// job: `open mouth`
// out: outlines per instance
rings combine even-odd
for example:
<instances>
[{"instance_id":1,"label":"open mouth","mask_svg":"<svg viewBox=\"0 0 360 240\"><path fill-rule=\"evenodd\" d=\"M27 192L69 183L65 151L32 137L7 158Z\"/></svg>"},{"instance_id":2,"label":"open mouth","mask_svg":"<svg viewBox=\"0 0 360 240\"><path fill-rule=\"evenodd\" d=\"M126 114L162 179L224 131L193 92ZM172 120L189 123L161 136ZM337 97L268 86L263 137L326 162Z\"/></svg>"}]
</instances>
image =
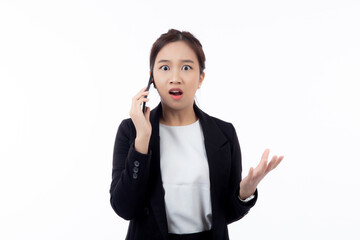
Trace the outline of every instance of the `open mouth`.
<instances>
[{"instance_id":1,"label":"open mouth","mask_svg":"<svg viewBox=\"0 0 360 240\"><path fill-rule=\"evenodd\" d=\"M178 90L170 90L169 92L171 95L178 96L182 95L183 93L181 89L176 89Z\"/></svg>"}]
</instances>

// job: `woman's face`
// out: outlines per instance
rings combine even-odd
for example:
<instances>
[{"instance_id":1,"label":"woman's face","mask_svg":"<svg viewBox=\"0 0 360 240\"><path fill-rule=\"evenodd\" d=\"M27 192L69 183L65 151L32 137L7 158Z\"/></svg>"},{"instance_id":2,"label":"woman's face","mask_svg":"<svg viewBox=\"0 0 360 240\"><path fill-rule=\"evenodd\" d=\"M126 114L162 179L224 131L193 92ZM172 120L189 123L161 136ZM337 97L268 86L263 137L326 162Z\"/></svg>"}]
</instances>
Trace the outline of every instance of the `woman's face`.
<instances>
[{"instance_id":1,"label":"woman's face","mask_svg":"<svg viewBox=\"0 0 360 240\"><path fill-rule=\"evenodd\" d=\"M171 109L177 110L181 110L189 107L193 108L194 97L197 90L200 86L204 78L205 74L200 75L199 63L195 52L183 41L178 41L176 42L168 43L160 50L155 60L153 73L155 84L161 98L161 102Z\"/></svg>"}]
</instances>

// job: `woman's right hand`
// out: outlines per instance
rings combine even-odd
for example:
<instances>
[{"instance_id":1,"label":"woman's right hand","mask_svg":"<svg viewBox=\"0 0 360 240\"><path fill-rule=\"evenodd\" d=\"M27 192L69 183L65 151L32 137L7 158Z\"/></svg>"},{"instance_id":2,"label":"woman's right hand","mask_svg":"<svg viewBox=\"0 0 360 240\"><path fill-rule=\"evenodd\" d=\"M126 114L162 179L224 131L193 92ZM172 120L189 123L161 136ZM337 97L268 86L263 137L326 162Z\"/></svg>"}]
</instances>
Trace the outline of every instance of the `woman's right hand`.
<instances>
[{"instance_id":1,"label":"woman's right hand","mask_svg":"<svg viewBox=\"0 0 360 240\"><path fill-rule=\"evenodd\" d=\"M136 129L135 150L141 152L139 153L147 154L148 150L148 146L150 139L152 128L150 121L150 108L146 106L145 115L142 111L141 107L143 102L147 102L150 100L144 97L149 94L149 91L145 91L146 87L138 92L132 99L132 105L129 113L132 120L134 124Z\"/></svg>"}]
</instances>

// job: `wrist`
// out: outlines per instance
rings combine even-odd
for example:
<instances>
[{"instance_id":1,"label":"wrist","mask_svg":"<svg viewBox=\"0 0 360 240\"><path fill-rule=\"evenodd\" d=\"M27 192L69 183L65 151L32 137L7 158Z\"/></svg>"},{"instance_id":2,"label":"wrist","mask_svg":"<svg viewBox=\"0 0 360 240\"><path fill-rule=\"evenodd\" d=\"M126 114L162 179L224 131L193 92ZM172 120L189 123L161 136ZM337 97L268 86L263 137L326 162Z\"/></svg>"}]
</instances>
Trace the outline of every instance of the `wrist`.
<instances>
[{"instance_id":1,"label":"wrist","mask_svg":"<svg viewBox=\"0 0 360 240\"><path fill-rule=\"evenodd\" d=\"M238 197L240 200L241 201L246 203L250 201L255 198L255 195L254 194L249 197L245 199L241 199L239 195Z\"/></svg>"},{"instance_id":2,"label":"wrist","mask_svg":"<svg viewBox=\"0 0 360 240\"><path fill-rule=\"evenodd\" d=\"M144 138L138 137L136 137L134 145L135 150L143 154L147 154L148 152L148 147L150 138L142 137Z\"/></svg>"},{"instance_id":3,"label":"wrist","mask_svg":"<svg viewBox=\"0 0 360 240\"><path fill-rule=\"evenodd\" d=\"M151 133L137 133L136 135L136 139L147 141L149 141L151 137Z\"/></svg>"},{"instance_id":4,"label":"wrist","mask_svg":"<svg viewBox=\"0 0 360 240\"><path fill-rule=\"evenodd\" d=\"M241 200L245 200L249 198L254 195L255 191L251 193L252 192L242 192L240 189L239 193L239 197Z\"/></svg>"}]
</instances>

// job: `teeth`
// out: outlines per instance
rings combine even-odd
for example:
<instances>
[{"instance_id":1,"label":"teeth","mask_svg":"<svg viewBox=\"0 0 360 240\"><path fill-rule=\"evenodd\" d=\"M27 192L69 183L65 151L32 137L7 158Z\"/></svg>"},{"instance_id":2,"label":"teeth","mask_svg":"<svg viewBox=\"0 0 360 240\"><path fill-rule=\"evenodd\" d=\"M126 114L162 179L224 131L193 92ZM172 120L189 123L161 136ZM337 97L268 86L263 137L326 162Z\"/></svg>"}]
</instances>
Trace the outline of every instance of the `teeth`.
<instances>
[{"instance_id":1,"label":"teeth","mask_svg":"<svg viewBox=\"0 0 360 240\"><path fill-rule=\"evenodd\" d=\"M178 90L174 90L169 92L170 94L178 96L178 95L182 95L182 92Z\"/></svg>"}]
</instances>

